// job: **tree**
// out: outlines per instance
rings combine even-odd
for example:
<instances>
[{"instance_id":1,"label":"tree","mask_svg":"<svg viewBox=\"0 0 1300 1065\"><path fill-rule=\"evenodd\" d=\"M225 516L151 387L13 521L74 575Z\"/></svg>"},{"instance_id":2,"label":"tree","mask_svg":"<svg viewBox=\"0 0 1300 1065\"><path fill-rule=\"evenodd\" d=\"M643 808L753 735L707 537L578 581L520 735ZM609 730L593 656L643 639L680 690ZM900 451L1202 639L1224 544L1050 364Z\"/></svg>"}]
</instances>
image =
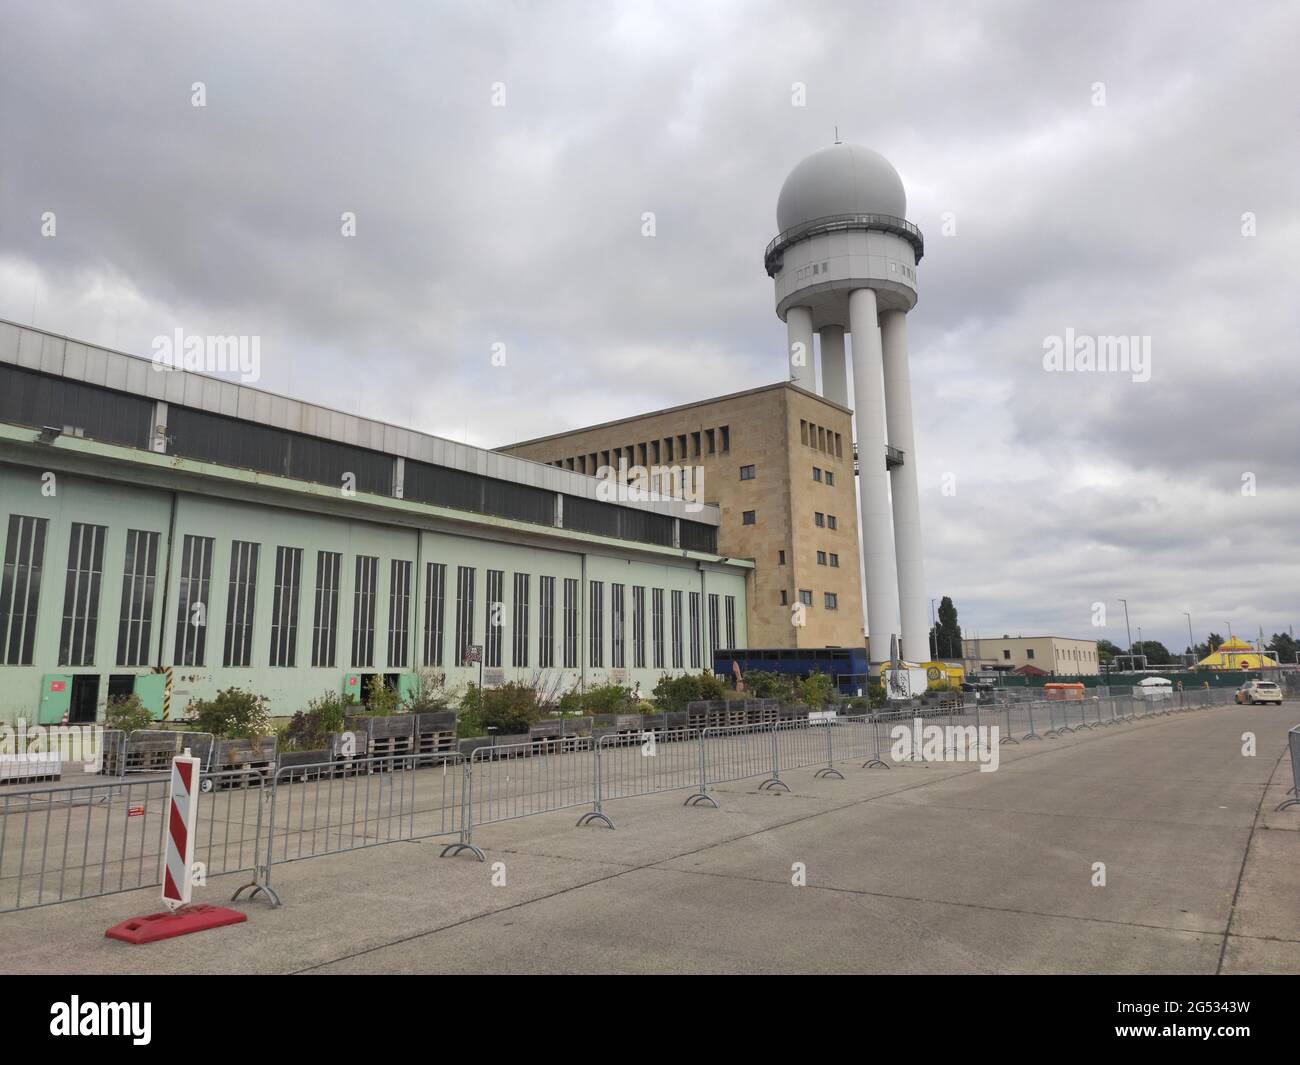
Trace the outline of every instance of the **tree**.
<instances>
[{"instance_id":1,"label":"tree","mask_svg":"<svg viewBox=\"0 0 1300 1065\"><path fill-rule=\"evenodd\" d=\"M1133 654L1138 655L1145 655L1147 666L1156 666L1172 664L1174 660L1172 655L1162 642L1151 640L1146 640L1134 643Z\"/></svg>"},{"instance_id":2,"label":"tree","mask_svg":"<svg viewBox=\"0 0 1300 1065\"><path fill-rule=\"evenodd\" d=\"M1124 653L1121 648L1108 639L1101 639L1097 641L1097 650L1099 663L1105 664L1111 662L1115 656Z\"/></svg>"},{"instance_id":3,"label":"tree","mask_svg":"<svg viewBox=\"0 0 1300 1065\"><path fill-rule=\"evenodd\" d=\"M1209 634L1207 643L1198 644L1195 649L1195 653L1199 659L1207 657L1219 648L1224 641L1220 635L1215 633Z\"/></svg>"},{"instance_id":4,"label":"tree","mask_svg":"<svg viewBox=\"0 0 1300 1065\"><path fill-rule=\"evenodd\" d=\"M1279 663L1294 663L1296 659L1296 653L1300 648L1300 644L1288 633L1274 633L1266 649L1275 654Z\"/></svg>"},{"instance_id":5,"label":"tree","mask_svg":"<svg viewBox=\"0 0 1300 1065\"><path fill-rule=\"evenodd\" d=\"M963 657L962 633L958 621L958 613L950 596L945 596L941 599L937 614L938 622L930 629L930 640L936 658L949 659L958 659Z\"/></svg>"}]
</instances>

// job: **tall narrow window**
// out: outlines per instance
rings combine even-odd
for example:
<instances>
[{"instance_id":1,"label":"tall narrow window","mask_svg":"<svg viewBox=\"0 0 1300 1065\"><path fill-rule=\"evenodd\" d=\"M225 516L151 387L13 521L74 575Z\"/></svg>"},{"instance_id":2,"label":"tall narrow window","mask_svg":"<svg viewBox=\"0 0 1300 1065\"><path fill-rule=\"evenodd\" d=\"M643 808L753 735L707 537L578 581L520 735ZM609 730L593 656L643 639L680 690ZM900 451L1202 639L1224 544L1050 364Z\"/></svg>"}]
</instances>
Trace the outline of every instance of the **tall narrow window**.
<instances>
[{"instance_id":1,"label":"tall narrow window","mask_svg":"<svg viewBox=\"0 0 1300 1065\"><path fill-rule=\"evenodd\" d=\"M94 664L96 644L104 541L108 529L103 526L73 523L71 527L60 643L59 664L65 666L88 666Z\"/></svg>"},{"instance_id":2,"label":"tall narrow window","mask_svg":"<svg viewBox=\"0 0 1300 1065\"><path fill-rule=\"evenodd\" d=\"M473 567L459 566L458 571L456 624L456 642L455 655L458 664L465 664L467 654L474 643L474 608L476 577L476 571Z\"/></svg>"},{"instance_id":3,"label":"tall narrow window","mask_svg":"<svg viewBox=\"0 0 1300 1065\"><path fill-rule=\"evenodd\" d=\"M540 668L547 669L553 668L555 664L554 642L555 628L554 622L555 602L555 577L543 576L539 578L539 648L538 663Z\"/></svg>"},{"instance_id":4,"label":"tall narrow window","mask_svg":"<svg viewBox=\"0 0 1300 1065\"><path fill-rule=\"evenodd\" d=\"M710 661L714 660L719 649L720 624L719 607L719 596L715 594L708 594ZM733 645L728 643L726 648L731 649Z\"/></svg>"},{"instance_id":5,"label":"tall narrow window","mask_svg":"<svg viewBox=\"0 0 1300 1065\"><path fill-rule=\"evenodd\" d=\"M48 519L11 514L9 519L2 580L0 584L0 665L32 665L33 653L46 534Z\"/></svg>"},{"instance_id":6,"label":"tall narrow window","mask_svg":"<svg viewBox=\"0 0 1300 1065\"><path fill-rule=\"evenodd\" d=\"M524 573L515 573L514 578L513 627L512 644L512 667L521 668L529 666L529 617L531 576Z\"/></svg>"},{"instance_id":7,"label":"tall narrow window","mask_svg":"<svg viewBox=\"0 0 1300 1065\"><path fill-rule=\"evenodd\" d=\"M486 596L487 620L484 666L489 667L500 667L502 662L502 632L504 624L504 571L488 569L487 574Z\"/></svg>"},{"instance_id":8,"label":"tall narrow window","mask_svg":"<svg viewBox=\"0 0 1300 1065\"><path fill-rule=\"evenodd\" d=\"M682 669L684 664L682 633L682 592L674 589L671 594L670 623L671 631L672 669Z\"/></svg>"},{"instance_id":9,"label":"tall narrow window","mask_svg":"<svg viewBox=\"0 0 1300 1065\"><path fill-rule=\"evenodd\" d=\"M726 647L733 650L737 647L736 638L736 596L727 595L725 601Z\"/></svg>"},{"instance_id":10,"label":"tall narrow window","mask_svg":"<svg viewBox=\"0 0 1300 1065\"><path fill-rule=\"evenodd\" d=\"M159 533L137 530L128 530L124 565L117 648L117 665L132 667L148 664L155 586Z\"/></svg>"},{"instance_id":11,"label":"tall narrow window","mask_svg":"<svg viewBox=\"0 0 1300 1065\"><path fill-rule=\"evenodd\" d=\"M589 665L593 667L603 667L603 581L590 581L590 608L589 627L590 631L589 650Z\"/></svg>"},{"instance_id":12,"label":"tall narrow window","mask_svg":"<svg viewBox=\"0 0 1300 1065\"><path fill-rule=\"evenodd\" d=\"M250 667L256 590L257 570L260 545L248 542L234 541L231 549L223 663L227 667Z\"/></svg>"},{"instance_id":13,"label":"tall narrow window","mask_svg":"<svg viewBox=\"0 0 1300 1065\"><path fill-rule=\"evenodd\" d=\"M566 578L564 584L564 653L563 662L564 668L576 668L578 664L578 615L579 583L577 579Z\"/></svg>"},{"instance_id":14,"label":"tall narrow window","mask_svg":"<svg viewBox=\"0 0 1300 1065\"><path fill-rule=\"evenodd\" d=\"M632 621L633 637L633 668L642 669L646 668L645 613L645 588L641 586L634 586L632 591L633 611Z\"/></svg>"},{"instance_id":15,"label":"tall narrow window","mask_svg":"<svg viewBox=\"0 0 1300 1065\"><path fill-rule=\"evenodd\" d=\"M302 560L302 548L279 546L277 550L275 582L273 601L269 666L274 667L296 668L296 660Z\"/></svg>"},{"instance_id":16,"label":"tall narrow window","mask_svg":"<svg viewBox=\"0 0 1300 1065\"><path fill-rule=\"evenodd\" d=\"M186 535L183 540L180 570L180 584L177 598L175 664L185 666L203 666L205 662L208 605L214 538Z\"/></svg>"},{"instance_id":17,"label":"tall narrow window","mask_svg":"<svg viewBox=\"0 0 1300 1065\"><path fill-rule=\"evenodd\" d=\"M426 564L426 574L424 620L424 638L422 664L426 666L444 666L444 626L446 583L446 564L430 562Z\"/></svg>"},{"instance_id":18,"label":"tall narrow window","mask_svg":"<svg viewBox=\"0 0 1300 1065\"><path fill-rule=\"evenodd\" d=\"M374 556L357 556L355 568L354 601L351 662L353 668L374 668L374 654L378 559Z\"/></svg>"},{"instance_id":19,"label":"tall narrow window","mask_svg":"<svg viewBox=\"0 0 1300 1065\"><path fill-rule=\"evenodd\" d=\"M652 630L653 668L662 669L665 665L664 642L664 598L663 589L652 589Z\"/></svg>"},{"instance_id":20,"label":"tall narrow window","mask_svg":"<svg viewBox=\"0 0 1300 1065\"><path fill-rule=\"evenodd\" d=\"M337 552L318 551L313 622L313 637L312 666L335 668L337 660L337 630L341 565L341 554Z\"/></svg>"},{"instance_id":21,"label":"tall narrow window","mask_svg":"<svg viewBox=\"0 0 1300 1065\"><path fill-rule=\"evenodd\" d=\"M689 592L689 601L690 627L689 633L690 645L690 661L692 669L699 669L701 665L701 609L700 592Z\"/></svg>"},{"instance_id":22,"label":"tall narrow window","mask_svg":"<svg viewBox=\"0 0 1300 1065\"><path fill-rule=\"evenodd\" d=\"M625 585L614 582L611 586L611 666L615 669L622 669L626 667L625 654L625 624L624 620L625 602Z\"/></svg>"},{"instance_id":23,"label":"tall narrow window","mask_svg":"<svg viewBox=\"0 0 1300 1065\"><path fill-rule=\"evenodd\" d=\"M409 668L409 622L411 603L411 578L413 562L394 559L390 563L390 589L388 639L388 665L390 669L404 670Z\"/></svg>"}]
</instances>

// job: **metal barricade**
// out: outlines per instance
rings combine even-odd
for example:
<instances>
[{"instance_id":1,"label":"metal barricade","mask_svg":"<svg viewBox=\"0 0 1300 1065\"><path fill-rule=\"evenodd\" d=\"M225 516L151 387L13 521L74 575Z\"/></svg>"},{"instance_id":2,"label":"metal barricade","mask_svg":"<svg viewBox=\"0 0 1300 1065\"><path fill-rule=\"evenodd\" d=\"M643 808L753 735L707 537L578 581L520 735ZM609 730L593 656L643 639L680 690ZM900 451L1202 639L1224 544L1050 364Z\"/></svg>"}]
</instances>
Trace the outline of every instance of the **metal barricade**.
<instances>
[{"instance_id":1,"label":"metal barricade","mask_svg":"<svg viewBox=\"0 0 1300 1065\"><path fill-rule=\"evenodd\" d=\"M600 737L594 747L595 769L595 792L592 810L582 815L577 822L579 826L599 821L613 828L615 823L603 808L606 801L662 793L694 787L699 784L699 730L686 726L656 731L644 730L636 743L628 743L623 736L609 735Z\"/></svg>"},{"instance_id":2,"label":"metal barricade","mask_svg":"<svg viewBox=\"0 0 1300 1065\"><path fill-rule=\"evenodd\" d=\"M1274 812L1278 812L1293 806L1300 806L1300 724L1288 730L1288 739L1293 785L1287 794L1291 796L1276 807Z\"/></svg>"},{"instance_id":3,"label":"metal barricade","mask_svg":"<svg viewBox=\"0 0 1300 1065\"><path fill-rule=\"evenodd\" d=\"M775 767L770 733L773 726L766 726L757 731L749 726L706 727L700 732L699 749L699 790L685 800L685 805L697 805L706 801L716 808L719 804L709 793L711 785L748 777L771 774Z\"/></svg>"},{"instance_id":4,"label":"metal barricade","mask_svg":"<svg viewBox=\"0 0 1300 1065\"><path fill-rule=\"evenodd\" d=\"M550 753L545 743L524 742L474 750L469 763L466 828L594 803L596 773L593 752L596 741L591 737L574 737L565 753ZM627 742L625 737L611 734L601 738L614 742Z\"/></svg>"},{"instance_id":5,"label":"metal barricade","mask_svg":"<svg viewBox=\"0 0 1300 1065\"><path fill-rule=\"evenodd\" d=\"M17 910L161 886L169 796L169 778L132 781L122 780L23 790L0 794L0 911ZM262 824L262 788L236 790L222 787L221 774L201 776L194 859L199 865L204 879L256 868Z\"/></svg>"}]
</instances>

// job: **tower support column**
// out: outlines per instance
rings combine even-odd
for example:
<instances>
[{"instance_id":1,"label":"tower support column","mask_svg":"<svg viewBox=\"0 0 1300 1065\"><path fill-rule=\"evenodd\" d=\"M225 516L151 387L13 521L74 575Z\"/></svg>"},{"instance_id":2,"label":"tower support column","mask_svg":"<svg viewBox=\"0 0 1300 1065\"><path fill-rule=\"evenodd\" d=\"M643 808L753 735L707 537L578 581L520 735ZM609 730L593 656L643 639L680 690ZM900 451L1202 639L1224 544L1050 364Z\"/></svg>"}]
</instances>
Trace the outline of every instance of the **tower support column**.
<instances>
[{"instance_id":1,"label":"tower support column","mask_svg":"<svg viewBox=\"0 0 1300 1065\"><path fill-rule=\"evenodd\" d=\"M870 658L876 664L889 658L890 638L896 631L898 592L888 474L885 465L886 430L882 343L875 291L865 288L853 290L848 298L854 377L854 405L859 453L860 526L863 543L863 565L866 582L867 627L870 638Z\"/></svg>"},{"instance_id":2,"label":"tower support column","mask_svg":"<svg viewBox=\"0 0 1300 1065\"><path fill-rule=\"evenodd\" d=\"M802 307L792 307L787 311L786 320L788 331L787 357L790 380L800 387L815 392L815 351L811 308Z\"/></svg>"},{"instance_id":3,"label":"tower support column","mask_svg":"<svg viewBox=\"0 0 1300 1065\"><path fill-rule=\"evenodd\" d=\"M847 388L847 376L845 356L845 331L843 327L827 325L819 331L820 343L822 394L826 399L845 407L849 406Z\"/></svg>"},{"instance_id":4,"label":"tower support column","mask_svg":"<svg viewBox=\"0 0 1300 1065\"><path fill-rule=\"evenodd\" d=\"M905 313L900 310L889 310L881 315L885 408L889 443L904 453L904 463L890 471L893 522L903 646L902 653L909 661L918 662L929 659L929 652L919 506L918 467L915 449Z\"/></svg>"}]
</instances>

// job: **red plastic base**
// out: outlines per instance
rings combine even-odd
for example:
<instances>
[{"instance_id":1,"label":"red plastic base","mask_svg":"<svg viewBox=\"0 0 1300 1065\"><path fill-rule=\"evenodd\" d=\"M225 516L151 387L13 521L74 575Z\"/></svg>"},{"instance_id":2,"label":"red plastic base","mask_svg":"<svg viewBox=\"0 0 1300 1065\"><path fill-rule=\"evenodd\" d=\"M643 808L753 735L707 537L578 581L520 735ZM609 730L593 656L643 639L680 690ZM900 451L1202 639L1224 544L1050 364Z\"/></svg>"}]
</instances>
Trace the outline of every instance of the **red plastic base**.
<instances>
[{"instance_id":1,"label":"red plastic base","mask_svg":"<svg viewBox=\"0 0 1300 1065\"><path fill-rule=\"evenodd\" d=\"M204 930L243 922L248 919L245 913L227 908L205 904L199 904L179 908L175 911L158 913L127 920L106 930L105 936L133 944L145 944Z\"/></svg>"}]
</instances>

